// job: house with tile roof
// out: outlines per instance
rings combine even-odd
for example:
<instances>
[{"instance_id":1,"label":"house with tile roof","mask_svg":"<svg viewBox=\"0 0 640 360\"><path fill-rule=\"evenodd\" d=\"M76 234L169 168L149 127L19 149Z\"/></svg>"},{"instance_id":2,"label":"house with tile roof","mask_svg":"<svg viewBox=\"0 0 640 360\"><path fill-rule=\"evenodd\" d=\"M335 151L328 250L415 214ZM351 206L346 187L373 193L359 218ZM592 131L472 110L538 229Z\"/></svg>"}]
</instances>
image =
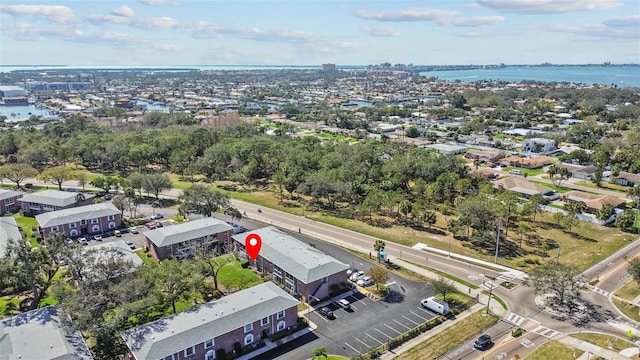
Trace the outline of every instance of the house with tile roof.
<instances>
[{"instance_id":1,"label":"house with tile roof","mask_svg":"<svg viewBox=\"0 0 640 360\"><path fill-rule=\"evenodd\" d=\"M528 198L534 195L538 194L544 197L549 198L553 197L554 191L549 188L529 181L523 178L519 177L509 177L498 180L493 183L494 188L500 191L507 190L512 191L516 193L520 196L524 198Z\"/></svg>"},{"instance_id":2,"label":"house with tile roof","mask_svg":"<svg viewBox=\"0 0 640 360\"><path fill-rule=\"evenodd\" d=\"M232 352L237 343L244 348L257 346L262 339L286 329L294 328L297 324L297 306L300 302L271 282L261 284L226 296L220 299L206 303L180 313L125 331L122 336L130 352L127 359L146 360L169 359L173 360L192 359L225 359L224 355Z\"/></svg>"},{"instance_id":3,"label":"house with tile roof","mask_svg":"<svg viewBox=\"0 0 640 360\"><path fill-rule=\"evenodd\" d=\"M109 230L114 230L121 227L121 212L110 202L74 207L66 209L48 212L43 213L35 216L38 223L40 233L44 239L48 238L52 233L61 233L69 237L75 237L90 234L99 234Z\"/></svg>"},{"instance_id":4,"label":"house with tile roof","mask_svg":"<svg viewBox=\"0 0 640 360\"><path fill-rule=\"evenodd\" d=\"M63 360L92 360L93 358L81 333L74 325L69 317L65 315L62 309L52 306L48 306L20 314L0 321L0 359L14 359Z\"/></svg>"},{"instance_id":5,"label":"house with tile roof","mask_svg":"<svg viewBox=\"0 0 640 360\"><path fill-rule=\"evenodd\" d=\"M572 190L567 192L563 194L563 198L566 203L570 203L582 201L587 205L586 213L594 213L598 210L602 208L606 204L611 204L614 208L618 208L623 209L626 205L626 201L623 199L607 195L599 194L594 194L580 191L576 190Z\"/></svg>"},{"instance_id":6,"label":"house with tile roof","mask_svg":"<svg viewBox=\"0 0 640 360\"><path fill-rule=\"evenodd\" d=\"M192 257L198 248L204 248L217 247L217 253L226 253L231 251L231 236L233 232L233 227L224 221L211 217L154 229L143 233L145 237L146 245L153 257L158 261L170 258L182 259Z\"/></svg>"},{"instance_id":7,"label":"house with tile roof","mask_svg":"<svg viewBox=\"0 0 640 360\"><path fill-rule=\"evenodd\" d=\"M258 271L270 274L274 282L285 286L291 293L299 295L306 302L327 298L332 285L339 285L347 281L347 271L350 266L339 261L315 248L272 226L250 231L260 236L263 241L259 255L254 263ZM245 248L245 240L248 233L234 235L235 245L235 250L241 257L248 258Z\"/></svg>"},{"instance_id":8,"label":"house with tile roof","mask_svg":"<svg viewBox=\"0 0 640 360\"><path fill-rule=\"evenodd\" d=\"M85 199L77 202L77 192L53 190L45 190L26 194L19 199L23 213L34 215L41 214L47 212L71 208L73 207L93 204L95 195L91 193L82 193Z\"/></svg>"},{"instance_id":9,"label":"house with tile roof","mask_svg":"<svg viewBox=\"0 0 640 360\"><path fill-rule=\"evenodd\" d=\"M19 208L19 199L25 194L22 192L9 189L0 189L0 215L4 214L7 212L16 212Z\"/></svg>"}]
</instances>

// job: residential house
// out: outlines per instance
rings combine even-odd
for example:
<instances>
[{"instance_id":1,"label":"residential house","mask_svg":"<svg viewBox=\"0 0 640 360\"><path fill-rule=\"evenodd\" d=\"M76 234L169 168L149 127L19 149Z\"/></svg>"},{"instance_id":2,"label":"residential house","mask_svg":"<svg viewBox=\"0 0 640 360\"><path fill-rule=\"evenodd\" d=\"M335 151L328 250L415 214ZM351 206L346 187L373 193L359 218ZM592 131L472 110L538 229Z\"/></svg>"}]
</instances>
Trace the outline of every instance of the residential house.
<instances>
[{"instance_id":1,"label":"residential house","mask_svg":"<svg viewBox=\"0 0 640 360\"><path fill-rule=\"evenodd\" d=\"M623 172L621 171L615 178L614 182L617 184L625 186L633 187L639 184L640 184L640 174L636 174L627 172Z\"/></svg>"},{"instance_id":2,"label":"residential house","mask_svg":"<svg viewBox=\"0 0 640 360\"><path fill-rule=\"evenodd\" d=\"M121 212L110 202L74 207L62 210L47 212L35 216L39 225L39 230L43 238L47 238L53 233L61 233L69 237L75 237L90 234L98 234L110 230L121 228Z\"/></svg>"},{"instance_id":3,"label":"residential house","mask_svg":"<svg viewBox=\"0 0 640 360\"><path fill-rule=\"evenodd\" d=\"M147 247L154 258L159 261L169 258L175 258L182 259L192 257L198 249L214 247L217 253L226 253L231 251L231 236L233 233L233 227L224 221L212 217L208 217L175 225L158 228L144 232Z\"/></svg>"},{"instance_id":4,"label":"residential house","mask_svg":"<svg viewBox=\"0 0 640 360\"><path fill-rule=\"evenodd\" d=\"M477 160L481 163L496 162L504 158L504 152L496 151L469 149L466 153L465 157L470 159Z\"/></svg>"},{"instance_id":5,"label":"residential house","mask_svg":"<svg viewBox=\"0 0 640 360\"><path fill-rule=\"evenodd\" d=\"M225 355L233 352L235 342L244 347L254 347L262 340L281 331L295 327L297 323L297 306L300 302L271 282L266 282L259 285L226 296L220 299L203 304L183 312L125 331L122 336L130 351L127 359L147 360L168 359L174 360L201 359L207 360L225 359Z\"/></svg>"},{"instance_id":6,"label":"residential house","mask_svg":"<svg viewBox=\"0 0 640 360\"><path fill-rule=\"evenodd\" d=\"M83 193L84 200L77 201L77 197L79 193L67 191L49 190L42 191L26 194L20 199L19 199L23 213L34 215L41 214L47 212L60 210L80 206L92 204L94 199L94 195L90 193Z\"/></svg>"},{"instance_id":7,"label":"residential house","mask_svg":"<svg viewBox=\"0 0 640 360\"><path fill-rule=\"evenodd\" d=\"M581 201L585 203L587 207L586 212L589 213L594 213L598 210L602 208L606 204L611 204L614 208L618 208L623 209L626 203L624 199L619 198L607 195L597 194L588 193L576 190L572 190L567 192L563 194L563 200L567 203L577 202Z\"/></svg>"},{"instance_id":8,"label":"residential house","mask_svg":"<svg viewBox=\"0 0 640 360\"><path fill-rule=\"evenodd\" d=\"M522 151L526 153L548 154L556 150L556 146L555 141L551 139L541 138L529 138L522 141Z\"/></svg>"},{"instance_id":9,"label":"residential house","mask_svg":"<svg viewBox=\"0 0 640 360\"><path fill-rule=\"evenodd\" d=\"M89 360L93 358L80 331L75 327L70 318L63 314L63 310L53 306L47 306L42 308L22 313L6 319L0 320L0 359L20 359L57 360L66 359Z\"/></svg>"},{"instance_id":10,"label":"residential house","mask_svg":"<svg viewBox=\"0 0 640 360\"><path fill-rule=\"evenodd\" d=\"M442 154L448 155L452 155L464 153L467 147L454 144L444 143L446 144L435 144L423 146L427 150Z\"/></svg>"},{"instance_id":11,"label":"residential house","mask_svg":"<svg viewBox=\"0 0 640 360\"><path fill-rule=\"evenodd\" d=\"M561 163L556 166L569 170L572 174L572 177L579 179L586 180L594 180L596 167L592 165L586 165L586 166L574 164L565 163Z\"/></svg>"},{"instance_id":12,"label":"residential house","mask_svg":"<svg viewBox=\"0 0 640 360\"><path fill-rule=\"evenodd\" d=\"M0 215L4 214L7 212L15 212L20 208L17 205L17 203L24 193L18 191L7 189L0 189Z\"/></svg>"},{"instance_id":13,"label":"residential house","mask_svg":"<svg viewBox=\"0 0 640 360\"><path fill-rule=\"evenodd\" d=\"M258 271L271 274L273 281L284 285L291 293L300 295L304 302L308 302L329 297L330 288L334 285L339 285L347 281L347 271L349 266L341 262L313 247L274 227L270 226L250 232L260 236L262 240L261 250L255 262ZM246 234L239 234L232 237L236 243L236 250L241 256L246 257L245 244Z\"/></svg>"},{"instance_id":14,"label":"residential house","mask_svg":"<svg viewBox=\"0 0 640 360\"><path fill-rule=\"evenodd\" d=\"M498 191L508 190L516 193L523 198L528 198L534 195L538 194L548 199L553 199L554 191L549 188L529 181L521 177L509 177L507 178L501 179L494 182L493 185Z\"/></svg>"},{"instance_id":15,"label":"residential house","mask_svg":"<svg viewBox=\"0 0 640 360\"><path fill-rule=\"evenodd\" d=\"M547 156L522 157L516 156L512 156L503 159L498 162L503 166L509 166L529 169L533 169L540 168L544 166L549 165L553 162L553 159Z\"/></svg>"},{"instance_id":16,"label":"residential house","mask_svg":"<svg viewBox=\"0 0 640 360\"><path fill-rule=\"evenodd\" d=\"M14 240L18 241L22 240L22 235L14 217L8 216L4 217L0 217L0 258L4 256L6 251L7 246L10 240Z\"/></svg>"}]
</instances>

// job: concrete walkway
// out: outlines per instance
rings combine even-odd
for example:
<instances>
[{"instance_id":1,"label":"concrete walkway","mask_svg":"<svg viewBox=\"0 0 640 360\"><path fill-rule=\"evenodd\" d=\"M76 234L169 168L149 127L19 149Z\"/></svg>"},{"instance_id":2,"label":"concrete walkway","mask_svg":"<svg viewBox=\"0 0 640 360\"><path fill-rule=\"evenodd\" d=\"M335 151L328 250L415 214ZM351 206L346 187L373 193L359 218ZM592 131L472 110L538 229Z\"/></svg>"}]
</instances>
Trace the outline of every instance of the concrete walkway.
<instances>
[{"instance_id":1,"label":"concrete walkway","mask_svg":"<svg viewBox=\"0 0 640 360\"><path fill-rule=\"evenodd\" d=\"M576 359L581 360L591 360L594 356L605 359L610 360L627 360L630 358L618 352L608 349L603 348L585 341L566 335L557 340L562 343L569 347L581 350L585 352L581 356Z\"/></svg>"}]
</instances>

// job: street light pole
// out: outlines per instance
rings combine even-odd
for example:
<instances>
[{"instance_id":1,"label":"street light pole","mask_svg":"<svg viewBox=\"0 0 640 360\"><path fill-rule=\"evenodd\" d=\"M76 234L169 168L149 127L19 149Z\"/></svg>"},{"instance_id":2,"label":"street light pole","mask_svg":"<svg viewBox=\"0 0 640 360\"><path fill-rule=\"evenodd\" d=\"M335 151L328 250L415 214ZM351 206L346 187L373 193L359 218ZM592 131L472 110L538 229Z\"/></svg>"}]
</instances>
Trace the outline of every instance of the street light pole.
<instances>
[{"instance_id":1,"label":"street light pole","mask_svg":"<svg viewBox=\"0 0 640 360\"><path fill-rule=\"evenodd\" d=\"M496 246L496 250L495 254L494 263L498 264L497 263L497 262L499 251L499 247L501 228L502 221L500 218L498 225L497 235Z\"/></svg>"}]
</instances>

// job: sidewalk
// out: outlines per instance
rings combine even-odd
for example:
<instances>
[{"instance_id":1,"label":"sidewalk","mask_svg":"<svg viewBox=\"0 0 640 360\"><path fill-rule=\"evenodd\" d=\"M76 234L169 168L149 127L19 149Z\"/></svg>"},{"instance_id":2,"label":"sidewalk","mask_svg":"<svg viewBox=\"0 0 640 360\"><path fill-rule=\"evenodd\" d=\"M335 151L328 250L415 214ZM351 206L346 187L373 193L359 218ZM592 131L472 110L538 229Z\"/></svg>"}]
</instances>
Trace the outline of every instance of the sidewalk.
<instances>
[{"instance_id":1,"label":"sidewalk","mask_svg":"<svg viewBox=\"0 0 640 360\"><path fill-rule=\"evenodd\" d=\"M588 360L592 359L592 356L597 356L609 360L629 360L629 357L615 351L603 348L585 341L571 337L570 335L566 335L557 340L558 341L572 348L578 349L584 351L584 354L577 358L579 360ZM633 354L637 354L637 348L633 348L636 352Z\"/></svg>"}]
</instances>

